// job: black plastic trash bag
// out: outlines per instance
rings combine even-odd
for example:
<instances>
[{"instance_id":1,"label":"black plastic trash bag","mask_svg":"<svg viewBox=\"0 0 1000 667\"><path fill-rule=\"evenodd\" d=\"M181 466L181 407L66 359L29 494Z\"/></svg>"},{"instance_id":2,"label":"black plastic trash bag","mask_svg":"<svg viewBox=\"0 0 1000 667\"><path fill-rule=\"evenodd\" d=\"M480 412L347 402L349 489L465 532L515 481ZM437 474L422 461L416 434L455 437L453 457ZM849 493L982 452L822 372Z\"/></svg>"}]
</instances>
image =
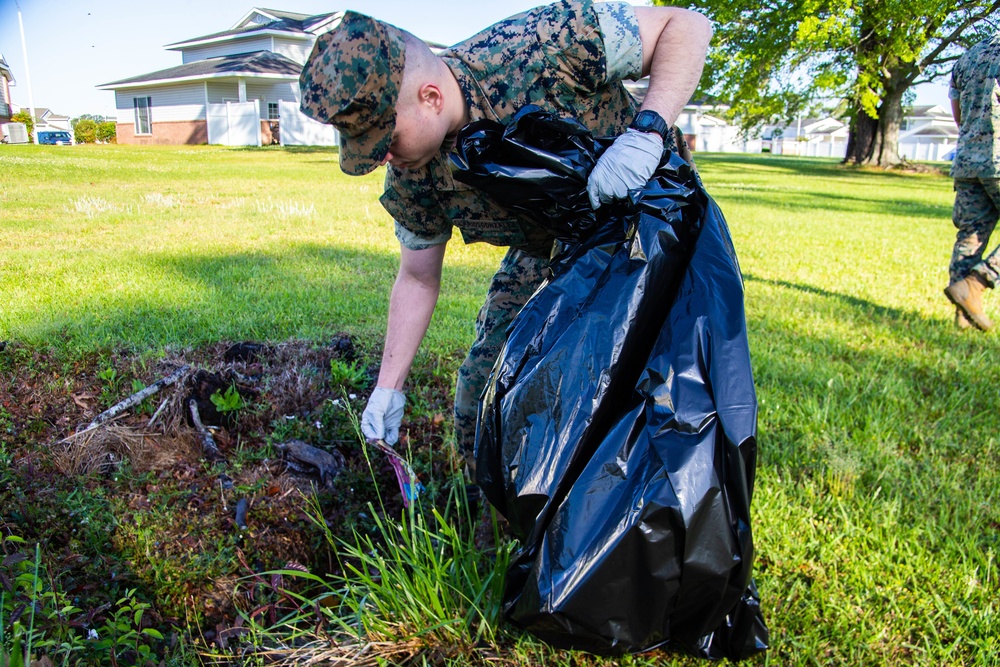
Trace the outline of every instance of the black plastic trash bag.
<instances>
[{"instance_id":1,"label":"black plastic trash bag","mask_svg":"<svg viewBox=\"0 0 1000 667\"><path fill-rule=\"evenodd\" d=\"M648 186L632 193L630 202L583 218L579 229L561 205L577 208L593 158L577 126L560 137L565 122L530 107L516 116L508 127L479 122L459 136L456 178L484 189L502 204L552 215L554 233L570 241L552 263L553 275L516 316L482 399L477 437L477 480L489 500L508 520L521 545L508 573L504 605L508 619L555 646L615 654L667 645L710 658L741 659L767 649L767 633L751 578L753 550L749 518L756 457L756 404L746 332L741 276L724 218L688 164L668 154Z\"/></svg>"}]
</instances>

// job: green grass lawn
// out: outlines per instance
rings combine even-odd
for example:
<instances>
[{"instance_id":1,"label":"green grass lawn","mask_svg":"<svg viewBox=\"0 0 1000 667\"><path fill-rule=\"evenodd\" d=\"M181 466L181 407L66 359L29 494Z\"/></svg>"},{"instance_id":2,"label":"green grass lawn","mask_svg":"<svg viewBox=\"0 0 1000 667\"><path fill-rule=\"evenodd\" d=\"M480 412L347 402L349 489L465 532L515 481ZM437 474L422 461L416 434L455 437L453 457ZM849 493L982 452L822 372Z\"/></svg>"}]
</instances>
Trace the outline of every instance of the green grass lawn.
<instances>
[{"instance_id":1,"label":"green grass lawn","mask_svg":"<svg viewBox=\"0 0 1000 667\"><path fill-rule=\"evenodd\" d=\"M1000 550L1000 408L994 367L1000 348L996 334L954 329L952 308L943 295L953 234L951 180L939 174L871 173L842 168L833 160L718 154L696 156L704 181L728 218L745 278L747 317L758 393L760 456L753 515L757 556L756 575L773 648L753 665L1000 665L1000 611L997 555ZM345 330L379 346L398 252L390 219L377 203L383 173L355 179L340 174L335 151L200 147L0 146L0 339L53 348L68 356L119 345L139 352L226 340L324 339ZM448 247L442 295L421 359L452 356L470 342L475 312L503 250L454 242ZM998 317L998 298L990 292L986 309ZM566 653L546 660L569 665Z\"/></svg>"}]
</instances>

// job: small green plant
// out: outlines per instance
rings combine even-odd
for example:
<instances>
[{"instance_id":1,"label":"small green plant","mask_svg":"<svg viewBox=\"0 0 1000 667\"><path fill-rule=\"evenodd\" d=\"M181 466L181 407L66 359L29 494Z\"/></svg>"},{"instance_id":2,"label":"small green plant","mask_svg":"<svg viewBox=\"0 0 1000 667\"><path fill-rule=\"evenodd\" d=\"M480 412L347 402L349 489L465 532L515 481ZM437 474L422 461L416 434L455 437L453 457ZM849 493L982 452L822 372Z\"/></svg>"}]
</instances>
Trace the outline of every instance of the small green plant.
<instances>
[{"instance_id":1,"label":"small green plant","mask_svg":"<svg viewBox=\"0 0 1000 667\"><path fill-rule=\"evenodd\" d=\"M149 398L145 398L136 409L140 414L152 415L155 411L152 400ZM140 379L134 378L131 383L133 393L137 393L147 387Z\"/></svg>"},{"instance_id":2,"label":"small green plant","mask_svg":"<svg viewBox=\"0 0 1000 667\"><path fill-rule=\"evenodd\" d=\"M217 390L210 396L210 400L219 412L224 414L236 412L246 407L246 402L233 383L224 392Z\"/></svg>"},{"instance_id":3,"label":"small green plant","mask_svg":"<svg viewBox=\"0 0 1000 667\"><path fill-rule=\"evenodd\" d=\"M363 365L356 362L349 363L340 359L334 358L330 360L331 384L335 387L355 388L355 389L363 387L367 379L366 370Z\"/></svg>"},{"instance_id":4,"label":"small green plant","mask_svg":"<svg viewBox=\"0 0 1000 667\"><path fill-rule=\"evenodd\" d=\"M121 386L121 379L116 369L110 365L98 371L97 375L98 379L102 381L101 393L100 398L102 403L107 406L111 406L120 400Z\"/></svg>"},{"instance_id":5,"label":"small green plant","mask_svg":"<svg viewBox=\"0 0 1000 667\"><path fill-rule=\"evenodd\" d=\"M144 665L147 660L156 660L157 656L150 645L149 640L163 641L162 633L153 628L143 626L143 617L152 605L136 600L136 589L129 589L116 603L116 608L101 627L94 632L98 637L97 647L106 651L113 667L123 664ZM128 659L123 663L118 661Z\"/></svg>"}]
</instances>

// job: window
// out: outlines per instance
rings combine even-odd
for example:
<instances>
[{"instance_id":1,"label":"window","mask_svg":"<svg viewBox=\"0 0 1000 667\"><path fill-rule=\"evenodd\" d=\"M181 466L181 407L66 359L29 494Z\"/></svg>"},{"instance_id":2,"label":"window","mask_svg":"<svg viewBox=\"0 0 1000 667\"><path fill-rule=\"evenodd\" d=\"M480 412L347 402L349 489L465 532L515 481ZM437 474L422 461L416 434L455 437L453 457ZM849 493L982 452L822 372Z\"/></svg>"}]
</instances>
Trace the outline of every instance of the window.
<instances>
[{"instance_id":1,"label":"window","mask_svg":"<svg viewBox=\"0 0 1000 667\"><path fill-rule=\"evenodd\" d=\"M279 120L279 107L278 103L274 102L267 102L267 120Z\"/></svg>"},{"instance_id":2,"label":"window","mask_svg":"<svg viewBox=\"0 0 1000 667\"><path fill-rule=\"evenodd\" d=\"M150 112L151 106L151 97L138 97L133 98L135 115L135 134L151 134L151 116Z\"/></svg>"}]
</instances>

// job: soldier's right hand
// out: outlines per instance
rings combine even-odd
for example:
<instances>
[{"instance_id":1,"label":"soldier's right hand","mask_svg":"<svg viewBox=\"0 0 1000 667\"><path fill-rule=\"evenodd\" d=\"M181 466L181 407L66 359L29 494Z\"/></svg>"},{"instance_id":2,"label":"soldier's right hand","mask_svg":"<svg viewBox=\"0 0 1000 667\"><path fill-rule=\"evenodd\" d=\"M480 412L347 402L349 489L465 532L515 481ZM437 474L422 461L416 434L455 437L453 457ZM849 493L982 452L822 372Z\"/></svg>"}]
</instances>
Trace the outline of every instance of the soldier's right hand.
<instances>
[{"instance_id":1,"label":"soldier's right hand","mask_svg":"<svg viewBox=\"0 0 1000 667\"><path fill-rule=\"evenodd\" d=\"M376 387L370 397L362 416L361 425L362 433L368 441L381 440L393 446L399 439L399 432L404 411L405 395L397 390L385 387Z\"/></svg>"}]
</instances>

